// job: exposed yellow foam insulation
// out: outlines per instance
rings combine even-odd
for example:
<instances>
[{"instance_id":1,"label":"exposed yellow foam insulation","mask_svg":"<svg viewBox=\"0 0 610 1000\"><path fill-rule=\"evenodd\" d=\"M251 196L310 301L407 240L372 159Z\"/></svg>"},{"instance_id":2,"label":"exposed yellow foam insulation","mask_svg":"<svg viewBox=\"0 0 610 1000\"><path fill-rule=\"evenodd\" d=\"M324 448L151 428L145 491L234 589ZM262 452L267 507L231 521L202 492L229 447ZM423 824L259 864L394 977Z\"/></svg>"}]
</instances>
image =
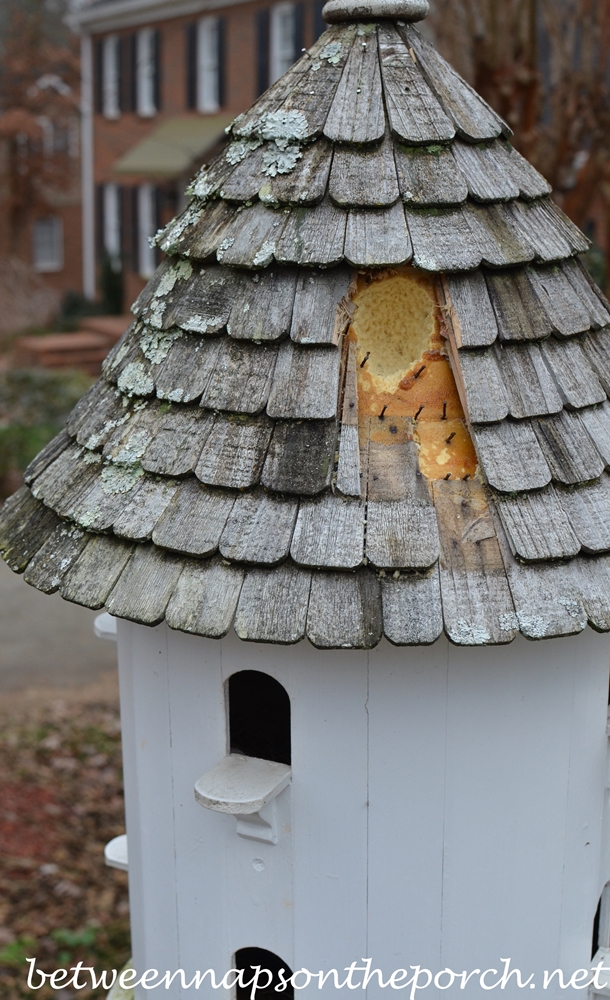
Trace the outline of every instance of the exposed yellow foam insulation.
<instances>
[{"instance_id":1,"label":"exposed yellow foam insulation","mask_svg":"<svg viewBox=\"0 0 610 1000\"><path fill-rule=\"evenodd\" d=\"M359 277L357 291L353 299L356 310L348 337L358 344L358 391L359 415L382 418L384 422L394 417L412 417L415 421L414 438L420 447L420 469L428 479L462 478L474 476L477 468L476 454L465 424L464 414L454 377L447 356L435 286L431 279L409 268Z\"/></svg>"}]
</instances>

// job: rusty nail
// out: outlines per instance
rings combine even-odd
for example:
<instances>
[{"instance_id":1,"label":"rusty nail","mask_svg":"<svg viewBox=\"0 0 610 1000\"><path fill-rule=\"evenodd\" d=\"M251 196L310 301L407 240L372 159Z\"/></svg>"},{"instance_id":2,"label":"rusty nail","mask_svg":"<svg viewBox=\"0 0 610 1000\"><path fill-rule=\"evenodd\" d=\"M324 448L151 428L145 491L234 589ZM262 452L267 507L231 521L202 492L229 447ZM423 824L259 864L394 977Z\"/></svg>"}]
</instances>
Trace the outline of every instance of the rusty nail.
<instances>
[{"instance_id":1,"label":"rusty nail","mask_svg":"<svg viewBox=\"0 0 610 1000\"><path fill-rule=\"evenodd\" d=\"M414 378L417 379L421 376L421 374L425 371L427 366L425 364L418 372L414 374Z\"/></svg>"},{"instance_id":2,"label":"rusty nail","mask_svg":"<svg viewBox=\"0 0 610 1000\"><path fill-rule=\"evenodd\" d=\"M422 404L419 409L415 415L414 420L417 420L424 408L424 404Z\"/></svg>"},{"instance_id":3,"label":"rusty nail","mask_svg":"<svg viewBox=\"0 0 610 1000\"><path fill-rule=\"evenodd\" d=\"M360 365L360 368L364 368L364 367L369 359L370 357L370 353L372 352L368 352L364 358Z\"/></svg>"},{"instance_id":4,"label":"rusty nail","mask_svg":"<svg viewBox=\"0 0 610 1000\"><path fill-rule=\"evenodd\" d=\"M444 477L444 481L449 481L451 478L451 473L449 473Z\"/></svg>"},{"instance_id":5,"label":"rusty nail","mask_svg":"<svg viewBox=\"0 0 610 1000\"><path fill-rule=\"evenodd\" d=\"M468 473L465 477L464 475L464 481L468 481L471 477L470 473L469 475Z\"/></svg>"},{"instance_id":6,"label":"rusty nail","mask_svg":"<svg viewBox=\"0 0 610 1000\"><path fill-rule=\"evenodd\" d=\"M456 435L456 432L452 432L450 436L446 439L446 444L450 445L453 439Z\"/></svg>"},{"instance_id":7,"label":"rusty nail","mask_svg":"<svg viewBox=\"0 0 610 1000\"><path fill-rule=\"evenodd\" d=\"M447 418L446 412L447 410L447 401L443 401L443 412L442 419L444 422Z\"/></svg>"},{"instance_id":8,"label":"rusty nail","mask_svg":"<svg viewBox=\"0 0 610 1000\"><path fill-rule=\"evenodd\" d=\"M387 405L384 405L384 406L379 416L379 419L382 420L384 419L385 413L387 409Z\"/></svg>"}]
</instances>

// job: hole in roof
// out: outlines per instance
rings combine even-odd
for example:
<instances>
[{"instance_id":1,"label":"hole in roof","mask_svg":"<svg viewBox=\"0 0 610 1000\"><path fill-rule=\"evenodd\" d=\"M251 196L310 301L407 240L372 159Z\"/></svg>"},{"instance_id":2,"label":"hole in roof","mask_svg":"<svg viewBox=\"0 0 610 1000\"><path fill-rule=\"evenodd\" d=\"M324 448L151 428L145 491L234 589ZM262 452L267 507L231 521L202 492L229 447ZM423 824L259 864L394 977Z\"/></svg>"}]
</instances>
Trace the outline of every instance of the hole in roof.
<instances>
[{"instance_id":1,"label":"hole in roof","mask_svg":"<svg viewBox=\"0 0 610 1000\"><path fill-rule=\"evenodd\" d=\"M378 418L367 431L378 442L396 443L410 433L419 446L419 460L422 474L430 480L473 478L477 469L476 455L467 427L457 387L447 354L435 281L411 268L359 275L353 302L357 306L348 339L357 343L359 417ZM402 421L403 433L397 436L397 421ZM413 425L405 422L404 418L411 418Z\"/></svg>"}]
</instances>

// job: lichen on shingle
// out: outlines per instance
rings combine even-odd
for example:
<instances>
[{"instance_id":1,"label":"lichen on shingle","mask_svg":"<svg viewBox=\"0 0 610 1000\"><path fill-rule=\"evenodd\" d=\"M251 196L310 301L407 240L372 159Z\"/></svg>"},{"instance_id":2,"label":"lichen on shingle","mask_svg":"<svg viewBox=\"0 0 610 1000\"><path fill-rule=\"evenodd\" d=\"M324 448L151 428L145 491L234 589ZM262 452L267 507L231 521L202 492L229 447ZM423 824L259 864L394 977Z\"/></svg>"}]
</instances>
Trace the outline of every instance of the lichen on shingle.
<instances>
[{"instance_id":1,"label":"lichen on shingle","mask_svg":"<svg viewBox=\"0 0 610 1000\"><path fill-rule=\"evenodd\" d=\"M126 366L119 376L117 384L120 390L130 396L150 396L154 391L154 382L150 374L141 362L132 362Z\"/></svg>"}]
</instances>

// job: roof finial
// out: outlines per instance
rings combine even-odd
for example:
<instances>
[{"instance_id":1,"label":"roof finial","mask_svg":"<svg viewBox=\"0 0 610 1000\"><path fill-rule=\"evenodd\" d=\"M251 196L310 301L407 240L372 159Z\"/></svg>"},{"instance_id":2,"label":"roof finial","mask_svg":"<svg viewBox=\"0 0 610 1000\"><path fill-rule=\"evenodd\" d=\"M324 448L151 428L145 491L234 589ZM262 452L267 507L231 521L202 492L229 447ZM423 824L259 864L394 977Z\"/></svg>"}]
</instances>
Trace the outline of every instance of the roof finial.
<instances>
[{"instance_id":1,"label":"roof finial","mask_svg":"<svg viewBox=\"0 0 610 1000\"><path fill-rule=\"evenodd\" d=\"M328 0L323 10L323 17L327 22L332 23L350 21L373 21L383 19L401 20L407 22L415 22L423 20L429 14L429 5L428 0Z\"/></svg>"}]
</instances>

